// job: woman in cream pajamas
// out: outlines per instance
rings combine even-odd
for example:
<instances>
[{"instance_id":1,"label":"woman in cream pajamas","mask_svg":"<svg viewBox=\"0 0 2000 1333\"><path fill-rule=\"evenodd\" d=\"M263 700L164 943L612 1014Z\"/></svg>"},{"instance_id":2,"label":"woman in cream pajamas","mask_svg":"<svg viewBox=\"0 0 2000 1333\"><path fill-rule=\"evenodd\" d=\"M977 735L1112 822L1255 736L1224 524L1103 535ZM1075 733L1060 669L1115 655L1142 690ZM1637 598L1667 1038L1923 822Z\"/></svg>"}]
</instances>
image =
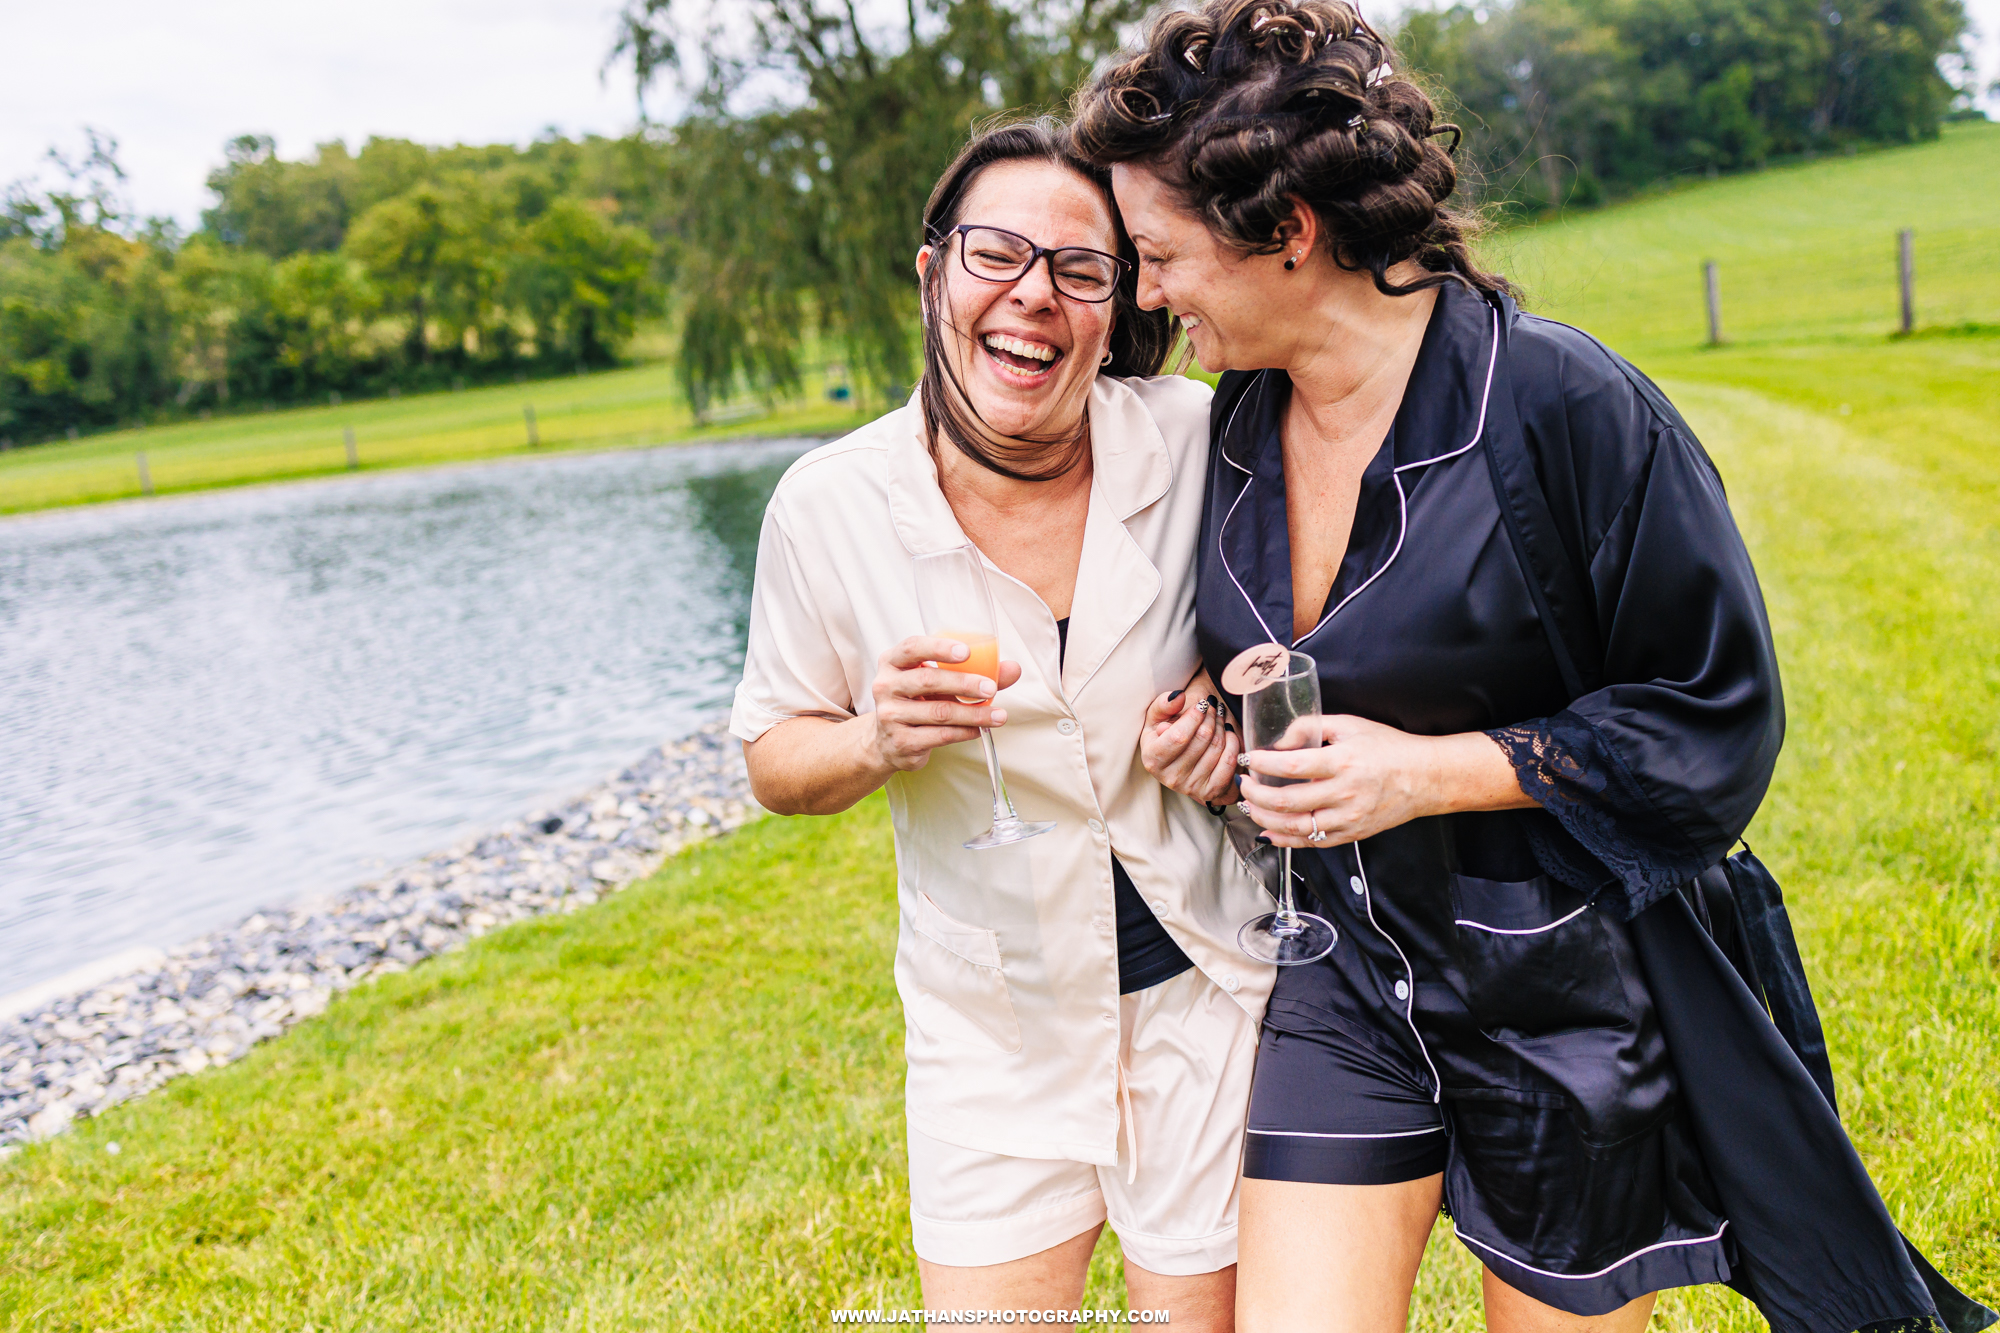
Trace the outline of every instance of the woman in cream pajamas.
<instances>
[{"instance_id":1,"label":"woman in cream pajamas","mask_svg":"<svg viewBox=\"0 0 2000 1333\"><path fill-rule=\"evenodd\" d=\"M1271 971L1236 950L1235 931L1269 901L1229 854L1220 820L1148 776L1139 752L1147 702L1197 676L1192 570L1206 460L1208 388L1158 372L1171 331L1134 304L1130 250L1103 174L1075 157L1060 126L1034 121L989 131L970 143L933 192L917 263L924 297L925 377L911 403L799 460L776 488L762 532L745 675L732 714L759 801L776 813L834 813L885 787L896 830L900 927L894 974L905 1011L912 1230L928 1307L1076 1307L1095 1239L1107 1219L1121 1239L1133 1306L1168 1309L1181 1331L1232 1328L1237 1180L1250 1072ZM998 685L949 668L965 648L921 633L912 557L970 544L981 554L994 595L1003 655ZM1228 788L1236 745L1209 710L1204 676L1151 746L1187 756L1186 791ZM979 729L991 727L1020 816L1055 823L1052 833L989 851L962 847L991 814Z\"/></svg>"}]
</instances>

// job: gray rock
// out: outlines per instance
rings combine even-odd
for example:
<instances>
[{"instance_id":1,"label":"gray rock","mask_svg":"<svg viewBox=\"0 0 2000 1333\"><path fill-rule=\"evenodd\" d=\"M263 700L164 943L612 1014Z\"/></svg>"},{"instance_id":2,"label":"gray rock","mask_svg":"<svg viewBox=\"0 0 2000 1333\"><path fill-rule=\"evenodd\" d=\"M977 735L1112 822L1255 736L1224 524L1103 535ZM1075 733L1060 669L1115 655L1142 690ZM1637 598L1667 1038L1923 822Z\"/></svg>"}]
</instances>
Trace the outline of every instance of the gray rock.
<instances>
[{"instance_id":1,"label":"gray rock","mask_svg":"<svg viewBox=\"0 0 2000 1333\"><path fill-rule=\"evenodd\" d=\"M25 1124L25 1137L32 1139L46 1139L67 1130L74 1118L75 1110L68 1102L58 1101L47 1105L28 1118Z\"/></svg>"}]
</instances>

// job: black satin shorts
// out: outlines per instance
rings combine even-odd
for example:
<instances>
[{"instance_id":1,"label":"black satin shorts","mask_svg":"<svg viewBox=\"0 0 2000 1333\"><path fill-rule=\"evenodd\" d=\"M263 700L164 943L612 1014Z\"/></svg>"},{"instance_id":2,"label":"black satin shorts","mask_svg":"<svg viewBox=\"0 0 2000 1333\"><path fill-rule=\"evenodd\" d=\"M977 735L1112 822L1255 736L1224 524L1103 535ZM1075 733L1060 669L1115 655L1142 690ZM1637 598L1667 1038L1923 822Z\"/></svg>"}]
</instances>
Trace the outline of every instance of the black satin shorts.
<instances>
[{"instance_id":1,"label":"black satin shorts","mask_svg":"<svg viewBox=\"0 0 2000 1333\"><path fill-rule=\"evenodd\" d=\"M1447 1139L1441 1112L1424 1082L1402 1058L1332 1014L1289 1005L1286 1012L1269 1014L1262 1034L1248 1116L1243 1173L1246 1178L1321 1184L1380 1185L1400 1183L1442 1173L1447 1161Z\"/></svg>"}]
</instances>

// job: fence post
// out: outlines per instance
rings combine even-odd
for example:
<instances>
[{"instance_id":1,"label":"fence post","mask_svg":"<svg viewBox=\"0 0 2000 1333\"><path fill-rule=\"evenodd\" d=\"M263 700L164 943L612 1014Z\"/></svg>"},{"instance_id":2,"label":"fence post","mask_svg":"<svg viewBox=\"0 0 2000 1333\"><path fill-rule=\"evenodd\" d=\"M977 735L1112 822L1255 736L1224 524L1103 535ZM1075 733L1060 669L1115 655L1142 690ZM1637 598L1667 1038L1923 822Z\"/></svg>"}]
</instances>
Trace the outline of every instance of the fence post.
<instances>
[{"instance_id":1,"label":"fence post","mask_svg":"<svg viewBox=\"0 0 2000 1333\"><path fill-rule=\"evenodd\" d=\"M1912 333L1914 328L1914 281L1913 230L1905 228L1899 232L1898 245L1899 276L1901 307L1901 332L1906 335Z\"/></svg>"},{"instance_id":2,"label":"fence post","mask_svg":"<svg viewBox=\"0 0 2000 1333\"><path fill-rule=\"evenodd\" d=\"M144 451L138 451L135 456L142 492L146 496L152 496L154 492L153 482L151 478L146 455Z\"/></svg>"},{"instance_id":3,"label":"fence post","mask_svg":"<svg viewBox=\"0 0 2000 1333\"><path fill-rule=\"evenodd\" d=\"M1704 261L1704 274L1708 327L1708 346L1719 346L1723 343L1718 267L1714 261Z\"/></svg>"},{"instance_id":4,"label":"fence post","mask_svg":"<svg viewBox=\"0 0 2000 1333\"><path fill-rule=\"evenodd\" d=\"M536 415L532 404L528 404L523 407L526 426L528 444L532 448L539 447L539 439Z\"/></svg>"},{"instance_id":5,"label":"fence post","mask_svg":"<svg viewBox=\"0 0 2000 1333\"><path fill-rule=\"evenodd\" d=\"M355 434L353 427L349 425L343 428L344 441L347 465L350 470L356 470L359 466L358 453Z\"/></svg>"}]
</instances>

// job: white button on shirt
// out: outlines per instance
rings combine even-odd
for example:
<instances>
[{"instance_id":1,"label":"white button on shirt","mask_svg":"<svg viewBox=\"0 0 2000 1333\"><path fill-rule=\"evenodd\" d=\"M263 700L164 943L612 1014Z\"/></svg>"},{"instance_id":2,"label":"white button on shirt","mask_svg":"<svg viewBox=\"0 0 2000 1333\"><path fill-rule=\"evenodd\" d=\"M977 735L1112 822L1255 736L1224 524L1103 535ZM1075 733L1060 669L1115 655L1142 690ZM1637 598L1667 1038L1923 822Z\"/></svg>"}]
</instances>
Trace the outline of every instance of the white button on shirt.
<instances>
[{"instance_id":1,"label":"white button on shirt","mask_svg":"<svg viewBox=\"0 0 2000 1333\"><path fill-rule=\"evenodd\" d=\"M1004 659L1020 662L1022 679L999 696L1010 720L993 734L1012 798L1023 819L1055 821L1055 831L1016 845L974 853L961 844L990 823L992 797L978 741L937 749L922 770L894 775L885 788L895 829L899 930L895 974L906 1017L908 1121L931 1138L981 1151L1112 1165L1118 1160L1118 967L1106 934L1116 912L1108 860L1113 851L1181 949L1251 1017L1261 1019L1274 972L1243 957L1234 944L1239 925L1268 908L1268 898L1229 853L1220 823L1196 803L1162 789L1144 770L1137 747L1149 699L1185 685L1200 665L1194 638L1193 575L1207 453L1207 388L1187 379L1121 380L1100 376L1091 390L1092 483L1065 657L1052 613L1032 590L988 564ZM882 650L922 630L910 558L967 541L940 489L914 403L798 460L776 487L760 540L744 679L737 692L730 729L747 742L793 717L845 720L874 707L870 688Z\"/></svg>"}]
</instances>

